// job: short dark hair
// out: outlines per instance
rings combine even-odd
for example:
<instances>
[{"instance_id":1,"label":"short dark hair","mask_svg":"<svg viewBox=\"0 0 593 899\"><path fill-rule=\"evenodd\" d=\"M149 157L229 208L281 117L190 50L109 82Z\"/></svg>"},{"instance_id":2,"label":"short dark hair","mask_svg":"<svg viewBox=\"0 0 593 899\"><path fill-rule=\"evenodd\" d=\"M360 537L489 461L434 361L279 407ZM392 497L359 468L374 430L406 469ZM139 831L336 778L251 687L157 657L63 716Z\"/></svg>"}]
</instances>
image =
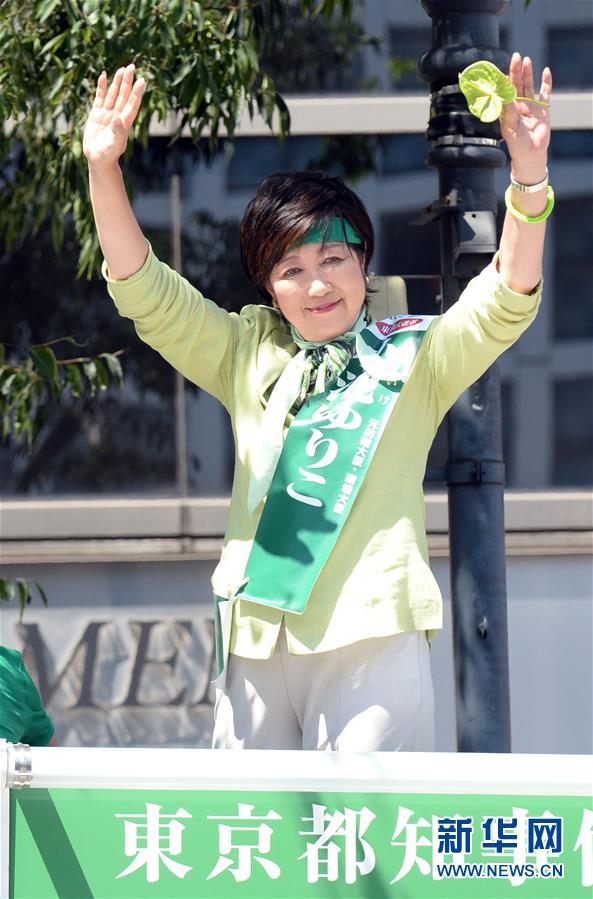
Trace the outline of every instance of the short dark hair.
<instances>
[{"instance_id":1,"label":"short dark hair","mask_svg":"<svg viewBox=\"0 0 593 899\"><path fill-rule=\"evenodd\" d=\"M365 274L374 251L374 230L368 213L360 198L338 177L334 177L322 172L291 171L272 174L262 181L255 196L248 204L240 226L240 241L241 259L246 275L266 300L270 303L270 294L265 285L272 270L290 246L300 241L315 223L328 223L336 216L346 219L362 239L363 243L348 245L361 256Z\"/></svg>"}]
</instances>

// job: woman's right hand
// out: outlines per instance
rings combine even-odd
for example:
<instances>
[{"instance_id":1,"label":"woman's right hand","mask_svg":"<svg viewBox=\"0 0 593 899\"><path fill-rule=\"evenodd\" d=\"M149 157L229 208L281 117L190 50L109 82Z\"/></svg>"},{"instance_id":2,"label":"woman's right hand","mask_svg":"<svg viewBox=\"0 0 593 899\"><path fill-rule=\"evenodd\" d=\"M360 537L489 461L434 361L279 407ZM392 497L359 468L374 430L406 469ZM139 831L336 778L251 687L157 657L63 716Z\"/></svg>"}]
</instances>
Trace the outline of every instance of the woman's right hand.
<instances>
[{"instance_id":1,"label":"woman's right hand","mask_svg":"<svg viewBox=\"0 0 593 899\"><path fill-rule=\"evenodd\" d=\"M138 113L145 86L144 78L138 78L134 84L135 65L131 64L126 67L118 69L108 90L106 72L101 73L97 82L96 96L83 133L83 152L91 167L107 167L115 165L125 150L132 125Z\"/></svg>"}]
</instances>

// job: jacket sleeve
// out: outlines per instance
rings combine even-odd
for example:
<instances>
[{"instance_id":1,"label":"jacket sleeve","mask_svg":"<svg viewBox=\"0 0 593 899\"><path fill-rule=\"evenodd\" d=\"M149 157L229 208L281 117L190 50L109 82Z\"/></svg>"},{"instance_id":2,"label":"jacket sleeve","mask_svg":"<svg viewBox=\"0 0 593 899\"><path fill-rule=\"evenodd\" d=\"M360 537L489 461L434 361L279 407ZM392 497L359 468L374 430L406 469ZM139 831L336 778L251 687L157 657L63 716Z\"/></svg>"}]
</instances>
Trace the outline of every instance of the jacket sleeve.
<instances>
[{"instance_id":1,"label":"jacket sleeve","mask_svg":"<svg viewBox=\"0 0 593 899\"><path fill-rule=\"evenodd\" d=\"M111 279L105 260L101 269L108 291L121 315L133 320L137 335L188 379L213 395L227 406L238 342L254 324L250 306L242 314L228 313L206 298L183 277L155 256L151 246L147 241L148 253L143 266L126 280Z\"/></svg>"},{"instance_id":2,"label":"jacket sleeve","mask_svg":"<svg viewBox=\"0 0 593 899\"><path fill-rule=\"evenodd\" d=\"M445 414L462 392L478 379L499 356L516 341L534 319L541 299L543 281L528 295L515 292L504 284L497 269L497 256L478 276L470 281L457 302L434 321L427 334L427 353L436 388L440 418Z\"/></svg>"}]
</instances>

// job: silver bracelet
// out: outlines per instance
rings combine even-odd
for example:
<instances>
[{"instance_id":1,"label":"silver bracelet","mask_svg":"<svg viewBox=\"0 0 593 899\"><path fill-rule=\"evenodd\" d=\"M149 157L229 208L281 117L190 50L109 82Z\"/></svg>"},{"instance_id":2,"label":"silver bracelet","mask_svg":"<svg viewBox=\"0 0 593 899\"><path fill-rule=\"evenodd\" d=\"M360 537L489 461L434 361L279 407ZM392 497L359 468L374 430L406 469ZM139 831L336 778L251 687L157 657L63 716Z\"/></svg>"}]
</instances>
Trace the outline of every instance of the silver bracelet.
<instances>
[{"instance_id":1,"label":"silver bracelet","mask_svg":"<svg viewBox=\"0 0 593 899\"><path fill-rule=\"evenodd\" d=\"M512 187L519 192L529 194L537 192L547 187L549 180L549 174L546 166L546 173L545 178L536 184L528 185L522 183L515 180L512 174L510 176L510 182Z\"/></svg>"}]
</instances>

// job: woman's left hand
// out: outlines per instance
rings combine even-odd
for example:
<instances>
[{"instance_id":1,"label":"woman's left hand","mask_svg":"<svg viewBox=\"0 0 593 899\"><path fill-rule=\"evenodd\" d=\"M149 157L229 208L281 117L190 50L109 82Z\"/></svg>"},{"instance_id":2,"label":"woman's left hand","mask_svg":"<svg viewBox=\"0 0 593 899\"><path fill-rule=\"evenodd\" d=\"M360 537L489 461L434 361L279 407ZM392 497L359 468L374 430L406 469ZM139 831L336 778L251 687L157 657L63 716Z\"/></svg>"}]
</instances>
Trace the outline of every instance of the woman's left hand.
<instances>
[{"instance_id":1,"label":"woman's left hand","mask_svg":"<svg viewBox=\"0 0 593 899\"><path fill-rule=\"evenodd\" d=\"M549 107L533 102L518 99L504 105L501 120L502 135L509 150L514 178L525 183L534 183L544 177L547 160L547 154L550 138L550 124ZM534 95L534 82L532 60L528 57L523 57L516 52L512 55L509 71L509 76L517 91L517 96L532 97L547 104L550 100L552 89L552 71L547 67L543 70L539 95Z\"/></svg>"}]
</instances>

